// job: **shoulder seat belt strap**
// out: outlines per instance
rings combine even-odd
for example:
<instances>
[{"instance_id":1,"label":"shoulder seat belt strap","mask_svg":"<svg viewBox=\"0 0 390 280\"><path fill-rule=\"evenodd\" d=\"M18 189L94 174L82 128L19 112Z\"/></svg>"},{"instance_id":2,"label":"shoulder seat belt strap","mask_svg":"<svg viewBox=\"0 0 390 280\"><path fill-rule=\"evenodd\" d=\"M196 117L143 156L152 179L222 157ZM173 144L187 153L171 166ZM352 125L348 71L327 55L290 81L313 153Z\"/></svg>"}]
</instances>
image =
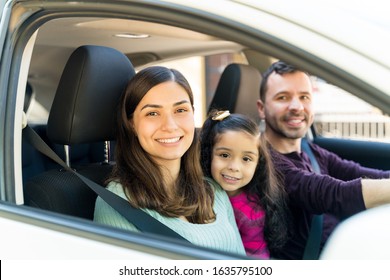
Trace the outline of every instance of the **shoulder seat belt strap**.
<instances>
[{"instance_id":1,"label":"shoulder seat belt strap","mask_svg":"<svg viewBox=\"0 0 390 280\"><path fill-rule=\"evenodd\" d=\"M42 139L28 124L23 130L23 135L36 149L56 162L68 171L73 173L106 202L117 211L142 232L154 233L179 239L189 242L189 241L156 219L139 209L132 207L128 201L106 189L102 186L94 182L88 178L80 174L69 167L66 164Z\"/></svg>"},{"instance_id":2,"label":"shoulder seat belt strap","mask_svg":"<svg viewBox=\"0 0 390 280\"><path fill-rule=\"evenodd\" d=\"M321 238L322 238L323 219L323 215L313 215L309 236L305 248L303 258L305 260L315 260L319 258ZM320 170L319 165L308 143L306 138L301 139L301 145L302 149L309 157L312 167L315 172L321 174Z\"/></svg>"}]
</instances>

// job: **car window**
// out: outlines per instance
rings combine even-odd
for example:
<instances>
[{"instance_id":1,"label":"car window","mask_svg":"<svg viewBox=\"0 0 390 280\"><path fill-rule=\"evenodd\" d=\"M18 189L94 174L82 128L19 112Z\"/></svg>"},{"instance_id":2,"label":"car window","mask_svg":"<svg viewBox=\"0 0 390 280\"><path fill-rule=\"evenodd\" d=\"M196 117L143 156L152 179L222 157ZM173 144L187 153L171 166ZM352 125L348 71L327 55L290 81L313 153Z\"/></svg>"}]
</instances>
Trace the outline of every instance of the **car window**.
<instances>
[{"instance_id":1,"label":"car window","mask_svg":"<svg viewBox=\"0 0 390 280\"><path fill-rule=\"evenodd\" d=\"M66 40L57 44L58 36L53 30L60 28L69 29L76 25L91 27L100 26L101 21L107 24L118 23L127 26L127 21L118 19L86 18L62 18L49 21L42 25L38 31L31 56L23 56L23 62L30 66L26 75L27 85L23 93L25 97L24 110L26 114L28 123L61 158L79 171L90 163L101 162L101 157L106 150L101 143L86 143L70 145L68 149L62 143L58 143L49 138L47 132L47 121L51 110L58 107L52 106L54 97L58 90L63 71L68 59L76 48L80 45L93 45L90 40L71 32L64 32L62 39ZM137 71L151 65L164 65L181 71L188 80L194 92L195 100L196 125L200 127L203 123L208 105L213 95L221 74L227 65L233 62L246 62L236 45L222 40L222 44L234 45L231 51L218 51L219 45L212 52L208 50L169 57L171 53L165 54L163 49L158 55L165 58L152 62L143 59L150 57L146 54L138 53L135 45L127 48L113 40L109 40L96 45L108 45L126 54ZM19 185L21 202L24 198L24 205L33 208L45 209L48 215L59 213L74 217L90 219L90 209L94 209L86 199L82 199L83 206L89 204L87 215L67 211L78 207L69 207L64 211L49 207L47 203L40 204L41 194L38 187L47 176L56 180L64 174L57 165L50 160L47 156L40 154L36 148L23 138L21 166L20 170L22 181ZM140 48L147 48L151 43L145 39L145 43L140 43ZM167 38L163 43L171 44L172 38ZM192 34L190 30L179 30L185 33ZM65 190L72 189L70 182ZM143 42L140 40L134 41L128 40L130 44L134 42ZM213 37L209 44L215 44ZM164 26L169 30L174 27ZM195 35L193 41L199 40ZM67 45L73 40L72 46ZM57 195L50 194L53 198Z\"/></svg>"},{"instance_id":2,"label":"car window","mask_svg":"<svg viewBox=\"0 0 390 280\"><path fill-rule=\"evenodd\" d=\"M366 21L364 11L356 17L344 10L334 13L328 13L335 7L324 1L310 9L308 0L303 10L297 3L276 5L270 1L246 0L209 2L171 0L167 1L42 1L1 0L0 9L3 13L0 19L0 63L1 106L0 143L2 147L0 170L1 221L6 208L6 219L16 223L15 228L0 222L4 234L3 243L9 243L14 257L24 255L36 257L39 252L47 259L52 258L55 250L56 256L69 257L81 251L98 258L115 258L115 254L94 254L88 248L70 243L64 237L88 239L94 243L91 247L114 245L124 251L130 247L135 253L127 252L126 256L137 259L139 253L148 252L152 257L183 258L225 258L224 253L218 254L193 247L180 246L173 242L156 239L147 235L133 233L99 225L77 214L58 211L35 204L47 198L57 198L51 193L60 188L71 194L71 182L60 184L56 180L65 177L65 172L24 139L22 132L23 108L29 124L64 161L70 154L69 163L78 171L87 165L106 166L107 150L114 152L106 141L66 145L48 140L46 124L63 70L72 52L81 46L90 45L110 47L122 52L131 60L136 71L151 65L163 65L178 69L189 81L195 96L195 123L198 128L202 125L223 70L231 63L244 63L263 72L273 59L280 59L297 64L329 81L314 77L316 114L314 125L318 135L329 138L337 138L385 141L390 138L390 119L381 110L390 113L388 53L388 17L376 17L375 24ZM381 148L378 153L363 153L360 147L351 151L370 163L378 162L378 154L385 156L379 164L388 163L388 145L373 143ZM55 183L46 190L38 176L46 182L49 174L55 174ZM72 210L81 208L70 206L60 198L50 205L65 205ZM349 89L351 93L334 86L328 81ZM359 99L355 95L376 104L377 108ZM87 201L75 195L85 206ZM32 244L39 249L31 251ZM383 16L386 9L379 8ZM51 239L47 231L56 237ZM90 172L100 176L100 172ZM337 148L344 150L345 145ZM94 199L91 208L93 213Z\"/></svg>"},{"instance_id":3,"label":"car window","mask_svg":"<svg viewBox=\"0 0 390 280\"><path fill-rule=\"evenodd\" d=\"M208 108L213 97L220 78L223 71L230 63L247 63L245 56L239 52L233 52L231 53L220 53L211 55L190 57L182 59L178 59L163 63L159 63L159 65L163 65L172 68L174 68L182 72L187 79L188 79L193 91L195 100L195 123L197 127L202 126L206 116Z\"/></svg>"},{"instance_id":4,"label":"car window","mask_svg":"<svg viewBox=\"0 0 390 280\"><path fill-rule=\"evenodd\" d=\"M355 96L348 92L317 77L312 77L314 86L314 93L315 119L314 124L317 135L329 138L338 138L356 140L364 140L386 142L390 142L390 117L374 106Z\"/></svg>"}]
</instances>

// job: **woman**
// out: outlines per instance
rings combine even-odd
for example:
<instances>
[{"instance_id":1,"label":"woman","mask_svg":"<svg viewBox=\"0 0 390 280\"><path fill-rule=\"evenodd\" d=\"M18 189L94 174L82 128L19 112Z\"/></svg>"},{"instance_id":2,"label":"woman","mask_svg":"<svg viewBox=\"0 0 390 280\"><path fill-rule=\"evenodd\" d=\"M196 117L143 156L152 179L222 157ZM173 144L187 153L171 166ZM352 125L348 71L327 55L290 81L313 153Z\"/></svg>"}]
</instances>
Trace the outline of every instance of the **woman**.
<instances>
[{"instance_id":1,"label":"woman","mask_svg":"<svg viewBox=\"0 0 390 280\"><path fill-rule=\"evenodd\" d=\"M107 188L118 195L127 199L132 206L141 209L175 231L194 244L206 247L246 255L234 218L234 214L226 193L217 185L204 180L199 157L199 149L195 134L193 94L187 81L181 73L176 70L157 66L153 66L142 70L130 81L121 99L117 120L116 164ZM134 225L130 223L101 199L97 198L94 221L130 230L138 231Z\"/></svg>"}]
</instances>

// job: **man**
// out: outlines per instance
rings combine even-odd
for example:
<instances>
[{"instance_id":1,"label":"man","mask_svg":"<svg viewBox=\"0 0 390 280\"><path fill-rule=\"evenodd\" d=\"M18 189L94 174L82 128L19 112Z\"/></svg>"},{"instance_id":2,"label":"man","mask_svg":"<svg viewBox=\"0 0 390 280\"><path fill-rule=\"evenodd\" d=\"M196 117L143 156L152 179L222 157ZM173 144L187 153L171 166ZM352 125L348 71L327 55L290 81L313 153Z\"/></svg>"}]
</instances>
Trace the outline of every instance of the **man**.
<instances>
[{"instance_id":1,"label":"man","mask_svg":"<svg viewBox=\"0 0 390 280\"><path fill-rule=\"evenodd\" d=\"M323 149L316 145L310 144L311 149L318 162L321 174L314 172L308 155L301 151L301 141L314 121L312 85L309 75L303 71L279 61L270 66L264 73L260 89L260 99L257 104L260 117L266 121L265 135L271 146L275 166L284 176L284 182L289 198L289 204L293 220L293 226L291 239L285 246L284 250L274 253L272 257L283 259L302 259L305 247L309 234L313 214L324 214L324 224L321 248L339 220L369 208L388 202L390 185L388 180L373 180L360 178L390 178L390 171L384 171L362 167L357 163L342 159L335 154ZM375 187L368 187L371 183ZM383 195L382 199L378 198Z\"/></svg>"}]
</instances>

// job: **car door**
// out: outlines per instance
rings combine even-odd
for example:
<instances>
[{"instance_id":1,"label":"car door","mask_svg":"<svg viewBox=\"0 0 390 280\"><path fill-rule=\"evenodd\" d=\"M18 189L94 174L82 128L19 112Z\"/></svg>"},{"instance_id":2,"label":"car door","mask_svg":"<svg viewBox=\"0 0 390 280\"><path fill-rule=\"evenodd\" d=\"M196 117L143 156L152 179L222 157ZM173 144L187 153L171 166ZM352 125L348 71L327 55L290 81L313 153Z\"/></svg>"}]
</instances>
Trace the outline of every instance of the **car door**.
<instances>
[{"instance_id":1,"label":"car door","mask_svg":"<svg viewBox=\"0 0 390 280\"><path fill-rule=\"evenodd\" d=\"M142 234L99 225L91 221L23 205L23 187L21 162L22 154L21 147L23 120L23 100L25 92L29 69L33 48L40 48L34 44L40 25L46 22L48 13L54 18L59 14L64 13L73 16L78 16L80 11L88 16L107 15L107 6L118 15L123 12L111 1L106 2L106 8L102 7L101 1L83 1L79 3L58 1L48 1L42 2L10 0L3 7L1 19L0 42L0 148L0 226L1 230L0 243L0 258L8 258L83 259L109 258L134 259L230 259L245 258L245 256L231 255L200 247L154 234ZM153 13L155 6L165 5L156 1L140 8L145 14ZM131 12L131 6L140 4L129 1L121 6ZM171 14L175 15L176 10L171 8Z\"/></svg>"},{"instance_id":2,"label":"car door","mask_svg":"<svg viewBox=\"0 0 390 280\"><path fill-rule=\"evenodd\" d=\"M390 170L390 144L381 142L371 141L355 140L335 138L329 138L318 136L313 139L314 143L324 148L337 154L342 158L355 161L359 163L363 166L385 170Z\"/></svg>"}]
</instances>

